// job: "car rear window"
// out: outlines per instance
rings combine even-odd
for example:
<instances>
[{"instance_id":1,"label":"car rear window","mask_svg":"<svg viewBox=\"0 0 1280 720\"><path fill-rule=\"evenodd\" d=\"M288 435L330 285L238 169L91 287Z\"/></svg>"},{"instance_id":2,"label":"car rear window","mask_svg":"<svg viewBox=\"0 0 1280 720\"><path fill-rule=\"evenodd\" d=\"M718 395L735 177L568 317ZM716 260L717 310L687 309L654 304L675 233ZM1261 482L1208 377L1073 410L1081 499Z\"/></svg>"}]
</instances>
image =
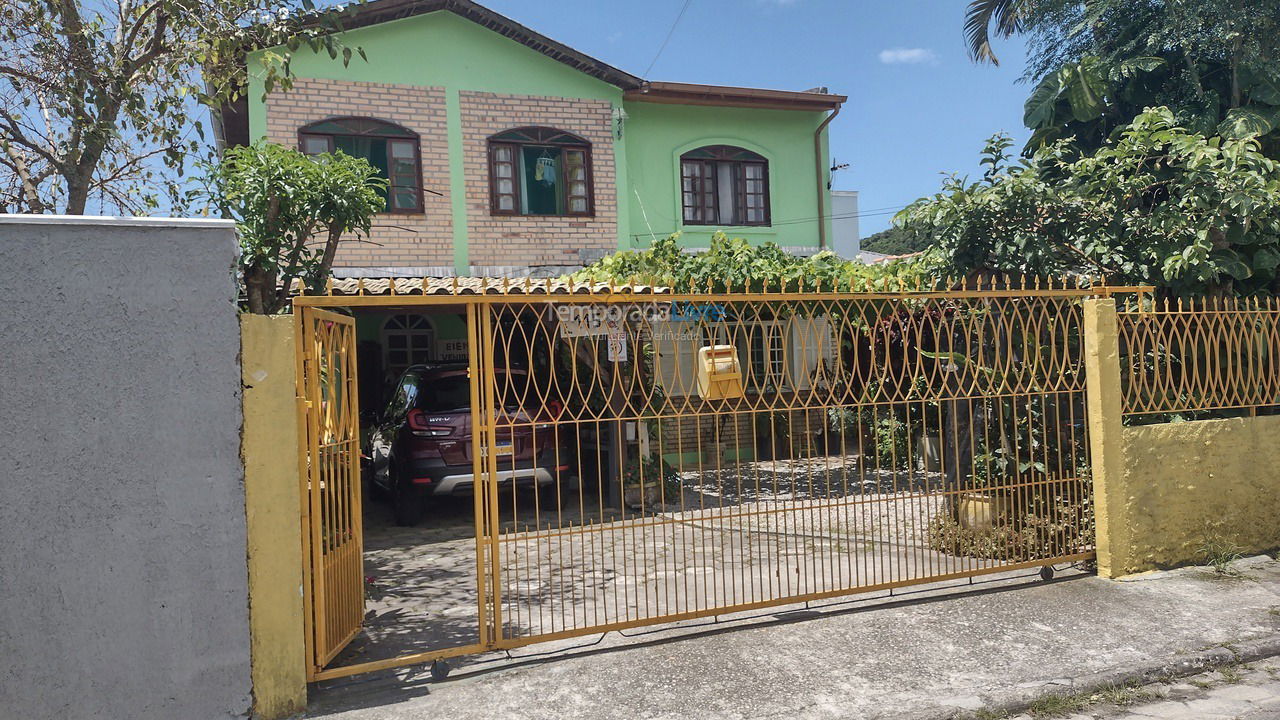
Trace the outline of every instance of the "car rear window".
<instances>
[{"instance_id":1,"label":"car rear window","mask_svg":"<svg viewBox=\"0 0 1280 720\"><path fill-rule=\"evenodd\" d=\"M470 387L468 378L463 374L427 378L421 386L417 395L416 407L427 412L465 411L470 409Z\"/></svg>"},{"instance_id":2,"label":"car rear window","mask_svg":"<svg viewBox=\"0 0 1280 720\"><path fill-rule=\"evenodd\" d=\"M417 393L415 408L428 412L443 412L464 411L470 409L470 386L468 378L465 374L460 374L425 378ZM526 407L527 377L524 373L506 373L499 370L496 374L496 391L507 408Z\"/></svg>"}]
</instances>

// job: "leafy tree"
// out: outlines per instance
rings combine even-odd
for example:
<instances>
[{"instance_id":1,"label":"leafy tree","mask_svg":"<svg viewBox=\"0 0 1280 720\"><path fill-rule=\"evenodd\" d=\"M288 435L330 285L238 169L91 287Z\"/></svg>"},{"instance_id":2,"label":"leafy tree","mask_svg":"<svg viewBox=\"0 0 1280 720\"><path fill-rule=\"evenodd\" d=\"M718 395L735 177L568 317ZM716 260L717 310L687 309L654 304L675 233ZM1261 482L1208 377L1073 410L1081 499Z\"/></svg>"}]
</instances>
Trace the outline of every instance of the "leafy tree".
<instances>
[{"instance_id":1,"label":"leafy tree","mask_svg":"<svg viewBox=\"0 0 1280 720\"><path fill-rule=\"evenodd\" d=\"M1028 148L1033 149L1066 137L1076 137L1081 151L1091 151L1149 106L1168 106L1181 124L1204 135L1222 135L1229 138L1259 137L1264 152L1273 157L1280 156L1280 5L1280 0L1019 0L1017 29L1030 34L1028 78L1038 82L1026 105L1025 124L1035 131Z\"/></svg>"},{"instance_id":2,"label":"leafy tree","mask_svg":"<svg viewBox=\"0 0 1280 720\"><path fill-rule=\"evenodd\" d=\"M213 201L220 209L237 220L241 247L240 266L250 313L275 314L286 305L295 280L302 280L309 290L318 290L329 275L339 241L347 234L367 235L373 215L385 207L386 182L377 169L365 160L340 153L309 156L293 149L260 141L252 145L228 149L219 165L212 169Z\"/></svg>"},{"instance_id":3,"label":"leafy tree","mask_svg":"<svg viewBox=\"0 0 1280 720\"><path fill-rule=\"evenodd\" d=\"M1263 155L1256 140L1206 137L1180 126L1169 108L1155 108L1142 113L1092 155L1082 156L1068 140L1042 147L1033 157L1010 165L1007 153L1010 139L996 136L983 153L987 171L977 183L953 175L938 194L916 202L895 216L895 225L932 239L947 270L958 273L987 270L1038 275L1085 273L1127 282L1152 282L1178 294L1280 292L1280 165Z\"/></svg>"},{"instance_id":4,"label":"leafy tree","mask_svg":"<svg viewBox=\"0 0 1280 720\"><path fill-rule=\"evenodd\" d=\"M906 229L897 227L892 227L873 234L862 240L861 249L867 251L889 255L902 255L914 253L926 250L929 246L929 239L916 236Z\"/></svg>"},{"instance_id":5,"label":"leafy tree","mask_svg":"<svg viewBox=\"0 0 1280 720\"><path fill-rule=\"evenodd\" d=\"M288 64L292 53L303 47L349 61L353 52L334 35L345 12L317 13L309 0L0 0L0 211L85 213L92 200L103 209L142 215L166 202L179 207L186 200L184 170L206 151L200 105L215 108L241 94L245 85L244 51L251 47L284 46L284 51L264 54L266 86L289 86Z\"/></svg>"}]
</instances>

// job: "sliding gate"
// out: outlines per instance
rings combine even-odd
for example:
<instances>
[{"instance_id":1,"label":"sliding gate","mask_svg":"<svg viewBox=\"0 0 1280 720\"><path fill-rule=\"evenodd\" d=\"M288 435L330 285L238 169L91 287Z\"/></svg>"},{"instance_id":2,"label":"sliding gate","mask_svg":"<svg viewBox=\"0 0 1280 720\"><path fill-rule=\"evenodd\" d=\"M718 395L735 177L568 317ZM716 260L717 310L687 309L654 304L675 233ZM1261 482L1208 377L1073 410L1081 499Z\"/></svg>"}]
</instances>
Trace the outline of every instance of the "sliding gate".
<instances>
[{"instance_id":1,"label":"sliding gate","mask_svg":"<svg viewBox=\"0 0 1280 720\"><path fill-rule=\"evenodd\" d=\"M561 638L1092 558L1093 520L1082 356L1081 299L1100 291L1064 287L903 293L557 294L537 294L299 297L308 430L312 613L316 679ZM464 308L469 329L475 526L477 643L346 667L321 669L359 626L359 497L353 473L357 430L350 423L355 399L349 319L314 309L318 305Z\"/></svg>"}]
</instances>

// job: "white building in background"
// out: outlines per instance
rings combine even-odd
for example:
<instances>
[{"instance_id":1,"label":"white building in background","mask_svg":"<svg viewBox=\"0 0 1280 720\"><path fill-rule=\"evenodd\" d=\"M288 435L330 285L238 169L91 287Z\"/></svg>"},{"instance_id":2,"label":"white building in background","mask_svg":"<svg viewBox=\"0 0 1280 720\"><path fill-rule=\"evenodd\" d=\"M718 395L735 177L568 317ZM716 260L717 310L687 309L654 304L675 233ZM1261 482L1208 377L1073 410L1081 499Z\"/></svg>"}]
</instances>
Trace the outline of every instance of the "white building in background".
<instances>
[{"instance_id":1,"label":"white building in background","mask_svg":"<svg viewBox=\"0 0 1280 720\"><path fill-rule=\"evenodd\" d=\"M831 195L832 239L831 250L845 259L857 259L860 254L859 201L857 191L833 191Z\"/></svg>"}]
</instances>

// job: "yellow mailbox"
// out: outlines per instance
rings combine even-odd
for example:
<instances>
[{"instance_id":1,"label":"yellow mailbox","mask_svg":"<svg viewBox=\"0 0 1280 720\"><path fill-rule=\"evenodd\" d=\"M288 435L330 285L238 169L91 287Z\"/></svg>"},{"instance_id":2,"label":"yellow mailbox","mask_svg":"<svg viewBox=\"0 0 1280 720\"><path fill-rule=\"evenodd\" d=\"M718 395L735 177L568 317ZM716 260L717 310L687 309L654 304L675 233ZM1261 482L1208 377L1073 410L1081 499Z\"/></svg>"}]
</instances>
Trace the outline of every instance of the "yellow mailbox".
<instances>
[{"instance_id":1,"label":"yellow mailbox","mask_svg":"<svg viewBox=\"0 0 1280 720\"><path fill-rule=\"evenodd\" d=\"M743 383L737 353L734 347L729 345L716 345L699 348L697 356L698 367L697 383L699 396L707 400L713 400L739 398L743 396Z\"/></svg>"}]
</instances>

